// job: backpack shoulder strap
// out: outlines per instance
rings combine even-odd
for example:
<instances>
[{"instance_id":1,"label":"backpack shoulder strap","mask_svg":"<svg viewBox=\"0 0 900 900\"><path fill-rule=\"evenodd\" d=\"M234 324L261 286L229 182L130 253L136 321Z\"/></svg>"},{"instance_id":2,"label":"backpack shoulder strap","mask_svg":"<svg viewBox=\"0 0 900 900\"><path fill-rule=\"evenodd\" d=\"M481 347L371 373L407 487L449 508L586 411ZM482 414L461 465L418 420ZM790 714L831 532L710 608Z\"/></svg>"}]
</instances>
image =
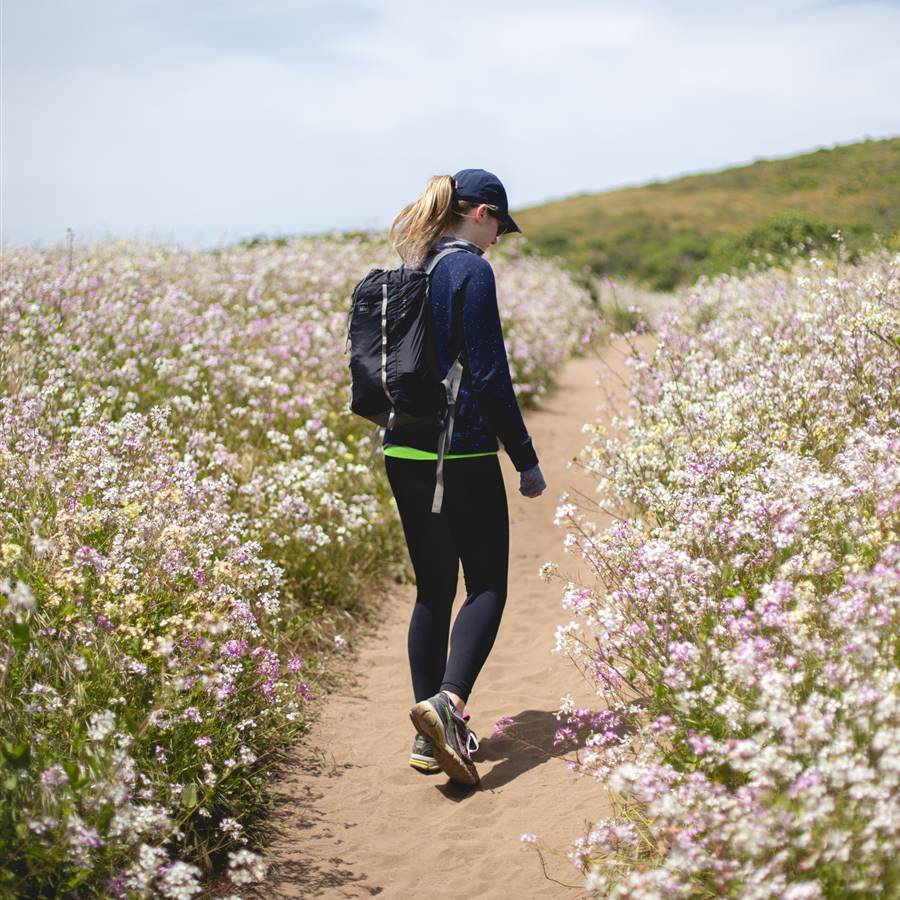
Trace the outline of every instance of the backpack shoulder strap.
<instances>
[{"instance_id":1,"label":"backpack shoulder strap","mask_svg":"<svg viewBox=\"0 0 900 900\"><path fill-rule=\"evenodd\" d=\"M449 247L436 254L430 261L425 268L425 272L429 275L432 273L438 262L446 256L456 252L470 252L461 247Z\"/></svg>"}]
</instances>

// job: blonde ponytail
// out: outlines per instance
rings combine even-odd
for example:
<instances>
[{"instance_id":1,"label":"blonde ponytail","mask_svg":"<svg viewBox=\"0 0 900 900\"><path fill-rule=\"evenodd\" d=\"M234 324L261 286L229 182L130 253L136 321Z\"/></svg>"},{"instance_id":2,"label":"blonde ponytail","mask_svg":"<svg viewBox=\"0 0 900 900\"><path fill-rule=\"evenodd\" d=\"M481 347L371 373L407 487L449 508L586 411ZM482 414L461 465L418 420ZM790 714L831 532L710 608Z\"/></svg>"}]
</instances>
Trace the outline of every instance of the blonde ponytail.
<instances>
[{"instance_id":1,"label":"blonde ponytail","mask_svg":"<svg viewBox=\"0 0 900 900\"><path fill-rule=\"evenodd\" d=\"M454 182L450 175L443 175L430 178L425 188L416 200L405 207L395 216L388 230L389 239L407 266L414 267L421 266L431 246L447 229L459 213L472 205L468 201L454 200Z\"/></svg>"}]
</instances>

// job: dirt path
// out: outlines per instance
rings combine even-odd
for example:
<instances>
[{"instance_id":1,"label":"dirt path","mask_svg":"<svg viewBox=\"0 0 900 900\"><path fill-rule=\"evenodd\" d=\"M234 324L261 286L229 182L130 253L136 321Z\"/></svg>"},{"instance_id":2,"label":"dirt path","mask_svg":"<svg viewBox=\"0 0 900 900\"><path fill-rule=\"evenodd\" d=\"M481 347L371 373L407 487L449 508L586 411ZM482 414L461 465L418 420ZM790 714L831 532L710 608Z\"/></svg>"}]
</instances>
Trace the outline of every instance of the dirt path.
<instances>
[{"instance_id":1,"label":"dirt path","mask_svg":"<svg viewBox=\"0 0 900 900\"><path fill-rule=\"evenodd\" d=\"M570 618L560 604L561 582L542 583L537 573L541 564L549 559L574 572L575 560L562 552L563 530L552 524L560 493L575 486L590 494L592 484L566 465L586 442L581 425L592 420L607 391L621 400L630 370L623 365L622 343L614 343L597 358L571 361L561 374L559 391L526 416L549 488L542 497L528 501L517 493L518 477L506 454L500 453L510 506L511 539L509 595L497 640L470 699L471 726L482 741L476 758L483 788L472 792L455 787L444 775L422 776L406 765L414 732L407 716L413 700L406 653L406 629L416 590L400 587L388 604L382 629L357 652L346 686L331 697L319 721L298 752L297 766L276 787L279 836L271 847L269 880L253 893L260 897L388 897L571 898L579 896L580 876L563 853L545 855L548 880L535 853L523 850L520 835L535 832L543 844L564 850L586 824L609 813L602 789L586 779L576 780L560 759L551 757L559 697L571 691L581 702L591 697L569 660L552 652L555 627ZM506 715L516 719L518 734L533 746L508 738L489 738L494 723ZM464 588L461 577L457 608Z\"/></svg>"}]
</instances>

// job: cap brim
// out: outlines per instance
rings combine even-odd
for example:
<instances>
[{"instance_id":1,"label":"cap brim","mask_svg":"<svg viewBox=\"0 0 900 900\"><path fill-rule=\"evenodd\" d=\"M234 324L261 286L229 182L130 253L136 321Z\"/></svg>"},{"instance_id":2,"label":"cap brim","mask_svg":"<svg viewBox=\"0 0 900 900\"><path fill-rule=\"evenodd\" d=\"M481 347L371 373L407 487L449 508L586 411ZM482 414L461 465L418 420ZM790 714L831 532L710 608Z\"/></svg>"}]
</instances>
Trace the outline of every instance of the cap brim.
<instances>
[{"instance_id":1,"label":"cap brim","mask_svg":"<svg viewBox=\"0 0 900 900\"><path fill-rule=\"evenodd\" d=\"M503 219L504 225L504 234L512 233L516 232L521 233L521 229L508 213Z\"/></svg>"}]
</instances>

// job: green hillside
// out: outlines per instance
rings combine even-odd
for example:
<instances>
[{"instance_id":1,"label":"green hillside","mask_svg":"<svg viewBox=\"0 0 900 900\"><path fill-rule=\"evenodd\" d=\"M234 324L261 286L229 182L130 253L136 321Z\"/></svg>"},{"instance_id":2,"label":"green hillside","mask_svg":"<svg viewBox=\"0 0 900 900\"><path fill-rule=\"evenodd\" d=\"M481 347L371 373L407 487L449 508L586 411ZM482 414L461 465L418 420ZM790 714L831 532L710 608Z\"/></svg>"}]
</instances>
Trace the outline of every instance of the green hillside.
<instances>
[{"instance_id":1,"label":"green hillside","mask_svg":"<svg viewBox=\"0 0 900 900\"><path fill-rule=\"evenodd\" d=\"M895 244L900 238L900 137L838 146L785 159L761 160L749 165L597 194L586 194L514 211L533 251L560 257L576 271L631 279L657 290L667 290L706 274L745 270L750 264L775 265L789 261L792 246L816 247L820 253L834 253L836 244L830 235L840 229L851 257L874 243L878 234Z\"/></svg>"}]
</instances>

